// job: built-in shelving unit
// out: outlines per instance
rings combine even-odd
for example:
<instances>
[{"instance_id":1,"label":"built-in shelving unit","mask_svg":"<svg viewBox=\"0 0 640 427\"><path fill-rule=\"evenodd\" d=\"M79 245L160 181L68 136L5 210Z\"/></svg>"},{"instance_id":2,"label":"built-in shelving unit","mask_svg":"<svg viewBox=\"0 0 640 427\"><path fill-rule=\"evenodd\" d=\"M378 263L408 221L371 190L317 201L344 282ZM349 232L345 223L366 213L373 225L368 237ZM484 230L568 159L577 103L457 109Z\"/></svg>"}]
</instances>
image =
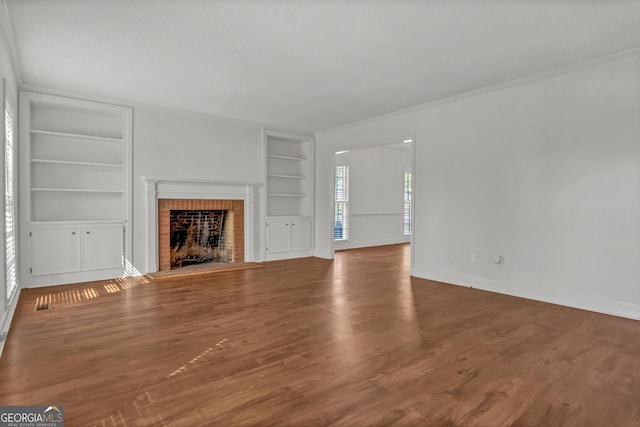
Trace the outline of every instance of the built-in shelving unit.
<instances>
[{"instance_id":1,"label":"built-in shelving unit","mask_svg":"<svg viewBox=\"0 0 640 427\"><path fill-rule=\"evenodd\" d=\"M267 133L265 137L266 167L266 186L267 190L266 201L266 217L289 216L310 216L310 194L312 190L310 179L310 172L313 168L309 157L313 155L312 149L313 145L312 138L304 137L295 137L290 135Z\"/></svg>"},{"instance_id":2,"label":"built-in shelving unit","mask_svg":"<svg viewBox=\"0 0 640 427\"><path fill-rule=\"evenodd\" d=\"M29 259L29 273L35 275L33 265L41 261L33 256L45 256L44 246L51 244L47 251L56 249L56 245L48 236L54 236L61 241L65 240L69 227L74 226L74 236L82 230L85 235L76 252L84 255L82 261L74 260L65 264L80 266L78 272L90 269L107 270L115 263L101 264L93 253L85 253L87 248L98 249L102 247L96 236L101 236L103 243L112 245L111 253L105 253L103 258L115 260L114 250L119 250L121 260L131 245L128 225L131 214L131 131L132 110L126 107L32 92L23 91L20 98L21 138L21 206L24 222L22 229L25 234L22 248L30 248L23 259ZM41 276L55 275L55 264L51 264ZM45 284L46 278L40 277L35 284ZM64 281L68 277L52 279L52 283ZM116 248L118 241L122 241L123 229L125 236L123 244ZM37 251L31 247L36 239L39 246ZM86 275L77 277L82 280L95 277ZM74 273L72 269L59 273ZM118 232L120 237L109 235ZM63 265L67 260L59 260ZM70 239L67 244L76 242Z\"/></svg>"},{"instance_id":3,"label":"built-in shelving unit","mask_svg":"<svg viewBox=\"0 0 640 427\"><path fill-rule=\"evenodd\" d=\"M265 237L266 260L310 256L312 247L313 187L313 168L314 140L311 136L265 131L264 138L266 194L265 201L266 230Z\"/></svg>"}]
</instances>

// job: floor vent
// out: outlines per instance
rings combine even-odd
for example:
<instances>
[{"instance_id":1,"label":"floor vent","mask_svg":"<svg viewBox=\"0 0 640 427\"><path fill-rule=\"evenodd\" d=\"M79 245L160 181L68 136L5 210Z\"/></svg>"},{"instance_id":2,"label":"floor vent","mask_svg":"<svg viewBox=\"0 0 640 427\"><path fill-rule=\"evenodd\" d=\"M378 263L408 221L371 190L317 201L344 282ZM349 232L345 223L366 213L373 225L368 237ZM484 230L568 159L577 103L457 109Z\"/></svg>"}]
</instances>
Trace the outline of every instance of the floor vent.
<instances>
[{"instance_id":1,"label":"floor vent","mask_svg":"<svg viewBox=\"0 0 640 427\"><path fill-rule=\"evenodd\" d=\"M36 306L36 311L47 310L50 308L49 305L49 303L37 303Z\"/></svg>"}]
</instances>

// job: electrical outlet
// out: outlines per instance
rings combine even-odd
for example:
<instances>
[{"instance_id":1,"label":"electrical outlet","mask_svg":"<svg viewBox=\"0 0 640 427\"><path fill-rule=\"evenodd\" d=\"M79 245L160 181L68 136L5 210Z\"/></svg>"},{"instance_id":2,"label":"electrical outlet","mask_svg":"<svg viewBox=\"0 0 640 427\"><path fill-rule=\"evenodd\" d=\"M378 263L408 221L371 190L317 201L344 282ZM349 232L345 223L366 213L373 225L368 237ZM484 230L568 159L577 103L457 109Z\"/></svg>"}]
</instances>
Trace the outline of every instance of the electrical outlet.
<instances>
[{"instance_id":1,"label":"electrical outlet","mask_svg":"<svg viewBox=\"0 0 640 427\"><path fill-rule=\"evenodd\" d=\"M470 262L475 264L477 261L477 257L475 253L471 253L470 256Z\"/></svg>"},{"instance_id":2,"label":"electrical outlet","mask_svg":"<svg viewBox=\"0 0 640 427\"><path fill-rule=\"evenodd\" d=\"M494 255L492 259L496 267L501 267L504 263L504 256L500 255Z\"/></svg>"}]
</instances>

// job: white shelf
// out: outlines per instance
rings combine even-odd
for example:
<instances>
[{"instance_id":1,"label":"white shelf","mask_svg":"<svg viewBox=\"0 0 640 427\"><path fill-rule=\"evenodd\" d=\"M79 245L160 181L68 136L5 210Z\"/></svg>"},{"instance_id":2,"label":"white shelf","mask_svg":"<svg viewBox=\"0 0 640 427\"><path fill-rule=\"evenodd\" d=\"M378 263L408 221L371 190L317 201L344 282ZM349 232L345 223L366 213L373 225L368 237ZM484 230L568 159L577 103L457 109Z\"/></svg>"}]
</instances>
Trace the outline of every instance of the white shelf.
<instances>
[{"instance_id":1,"label":"white shelf","mask_svg":"<svg viewBox=\"0 0 640 427\"><path fill-rule=\"evenodd\" d=\"M123 168L125 165L119 164L92 162L72 161L62 160L40 159L32 158L30 161L33 163L54 164L69 165L89 166L100 167L104 167Z\"/></svg>"},{"instance_id":2,"label":"white shelf","mask_svg":"<svg viewBox=\"0 0 640 427\"><path fill-rule=\"evenodd\" d=\"M313 211L312 203L313 193L313 146L312 137L278 134L273 134L267 130L264 141L265 165L264 179L266 188L265 205L265 216L281 216L298 217L308 215Z\"/></svg>"},{"instance_id":3,"label":"white shelf","mask_svg":"<svg viewBox=\"0 0 640 427\"><path fill-rule=\"evenodd\" d=\"M107 137L92 135L76 133L72 133L53 131L44 130L36 129L32 129L29 131L33 134L47 135L54 136L72 138L84 139L88 139L98 141L114 143L122 143L125 139L119 138Z\"/></svg>"},{"instance_id":4,"label":"white shelf","mask_svg":"<svg viewBox=\"0 0 640 427\"><path fill-rule=\"evenodd\" d=\"M300 194L282 193L271 193L266 195L269 197L305 197L305 195L304 194Z\"/></svg>"},{"instance_id":5,"label":"white shelf","mask_svg":"<svg viewBox=\"0 0 640 427\"><path fill-rule=\"evenodd\" d=\"M307 160L306 158L302 157L287 156L275 155L267 155L268 158L282 159L287 160L303 161Z\"/></svg>"},{"instance_id":6,"label":"white shelf","mask_svg":"<svg viewBox=\"0 0 640 427\"><path fill-rule=\"evenodd\" d=\"M297 175L290 175L272 174L268 174L267 177L275 178L294 179L305 179L306 177L307 176Z\"/></svg>"},{"instance_id":7,"label":"white shelf","mask_svg":"<svg viewBox=\"0 0 640 427\"><path fill-rule=\"evenodd\" d=\"M117 190L95 189L90 189L68 188L31 188L31 191L44 192L75 192L98 193L124 193L124 190Z\"/></svg>"},{"instance_id":8,"label":"white shelf","mask_svg":"<svg viewBox=\"0 0 640 427\"><path fill-rule=\"evenodd\" d=\"M107 219L105 220L67 220L45 221L30 221L28 226L39 226L62 225L83 225L87 224L91 225L96 224L124 224L128 223L126 219Z\"/></svg>"}]
</instances>

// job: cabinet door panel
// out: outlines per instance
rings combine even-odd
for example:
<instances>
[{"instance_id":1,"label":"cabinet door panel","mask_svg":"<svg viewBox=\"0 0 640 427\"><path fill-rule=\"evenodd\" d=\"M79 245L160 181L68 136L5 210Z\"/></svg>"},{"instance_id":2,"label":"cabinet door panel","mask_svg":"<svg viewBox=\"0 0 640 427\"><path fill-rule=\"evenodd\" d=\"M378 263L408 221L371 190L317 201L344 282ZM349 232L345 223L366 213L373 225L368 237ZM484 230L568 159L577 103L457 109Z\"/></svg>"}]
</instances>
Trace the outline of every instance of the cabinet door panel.
<instances>
[{"instance_id":1,"label":"cabinet door panel","mask_svg":"<svg viewBox=\"0 0 640 427\"><path fill-rule=\"evenodd\" d=\"M284 252L290 250L290 221L269 221L267 228L268 228L268 238L267 247L269 253Z\"/></svg>"},{"instance_id":2,"label":"cabinet door panel","mask_svg":"<svg viewBox=\"0 0 640 427\"><path fill-rule=\"evenodd\" d=\"M83 228L83 270L94 270L122 268L124 255L123 251L124 245L124 240L123 229L121 225L115 225L111 226L96 226Z\"/></svg>"},{"instance_id":3,"label":"cabinet door panel","mask_svg":"<svg viewBox=\"0 0 640 427\"><path fill-rule=\"evenodd\" d=\"M306 221L295 221L291 223L291 250L295 251L298 250L308 250L311 246L311 242L310 221Z\"/></svg>"},{"instance_id":4,"label":"cabinet door panel","mask_svg":"<svg viewBox=\"0 0 640 427\"><path fill-rule=\"evenodd\" d=\"M81 231L80 227L70 226L64 227L40 228L30 231L30 268L33 275L41 275L67 273L80 271L81 267L80 262L80 247Z\"/></svg>"}]
</instances>

